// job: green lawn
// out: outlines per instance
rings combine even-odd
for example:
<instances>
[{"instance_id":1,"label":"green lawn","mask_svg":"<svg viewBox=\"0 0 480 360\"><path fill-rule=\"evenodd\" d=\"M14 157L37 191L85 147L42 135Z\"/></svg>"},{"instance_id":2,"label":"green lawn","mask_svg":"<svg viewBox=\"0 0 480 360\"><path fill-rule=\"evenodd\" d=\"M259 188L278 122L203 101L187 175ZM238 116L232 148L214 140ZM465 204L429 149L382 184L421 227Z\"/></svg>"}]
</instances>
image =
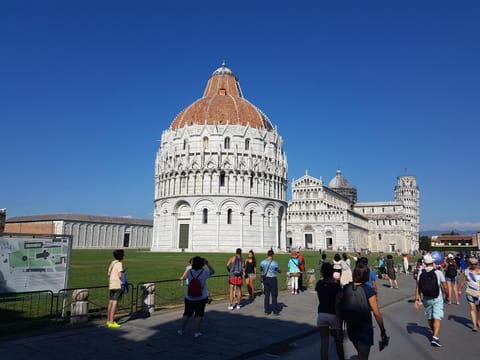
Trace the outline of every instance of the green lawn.
<instances>
[{"instance_id":1,"label":"green lawn","mask_svg":"<svg viewBox=\"0 0 480 360\"><path fill-rule=\"evenodd\" d=\"M216 275L227 274L225 263L232 254L218 253L162 253L125 249L124 268L127 268L128 279L131 284L177 279L181 276L190 258L197 255L207 258L216 271ZM70 269L68 288L75 288L108 285L107 268L113 259L112 250L73 250ZM319 252L302 252L305 259L306 269L315 269L318 277L318 265L320 258ZM274 256L284 271L279 280L285 280L285 275L289 254L279 253ZM368 256L370 265L374 265L378 254L372 254ZM267 256L263 254L257 254L257 264ZM334 252L327 252L327 259L331 262L333 258ZM401 263L400 257L394 255L395 263ZM412 263L417 260L412 258Z\"/></svg>"},{"instance_id":2,"label":"green lawn","mask_svg":"<svg viewBox=\"0 0 480 360\"><path fill-rule=\"evenodd\" d=\"M197 255L207 258L216 271L215 276L208 281L209 296L215 299L225 299L228 295L228 286L226 262L233 253L161 253L125 249L124 266L127 270L131 291L123 298L119 305L119 310L127 313L140 307L142 303L142 285L146 283L155 283L155 308L160 309L165 307L178 306L182 304L185 292L185 288L179 280L190 258ZM89 288L89 310L90 316L104 316L108 302L108 283L107 268L113 259L112 250L73 250L70 265L68 289ZM26 301L8 301L0 302L0 316L4 326L0 326L0 335L10 333L12 322L20 320L41 320L61 316L63 308L68 314L70 310L70 303L73 291L66 291L65 301L57 303L55 296L51 297L43 293L25 297ZM283 271L279 276L279 290L287 289L286 278L287 265L290 255L285 253L279 253L274 256ZM307 270L314 269L318 281L320 253L304 251L304 256ZM378 254L370 254L368 263L374 266ZM265 254L258 254L257 259L257 270L259 273L259 262L265 258ZM327 252L327 259L331 262L335 252ZM257 292L261 290L261 282L257 280L255 286ZM401 260L399 256L395 256L395 263L399 264ZM304 286L308 286L307 276L304 276ZM417 259L412 257L413 265Z\"/></svg>"}]
</instances>

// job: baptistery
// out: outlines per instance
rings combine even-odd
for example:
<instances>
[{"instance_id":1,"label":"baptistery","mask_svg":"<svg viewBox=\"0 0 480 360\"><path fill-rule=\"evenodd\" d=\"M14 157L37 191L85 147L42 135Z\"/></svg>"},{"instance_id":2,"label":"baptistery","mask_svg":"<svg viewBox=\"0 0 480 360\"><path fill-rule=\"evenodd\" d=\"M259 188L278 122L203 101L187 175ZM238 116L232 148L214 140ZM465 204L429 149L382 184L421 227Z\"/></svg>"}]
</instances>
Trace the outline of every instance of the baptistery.
<instances>
[{"instance_id":1,"label":"baptistery","mask_svg":"<svg viewBox=\"0 0 480 360\"><path fill-rule=\"evenodd\" d=\"M238 248L263 252L269 249L286 249L287 173L287 160L283 147L283 140L265 113L245 98L238 79L224 63L209 78L202 97L186 107L173 119L169 128L163 131L155 163L155 185L152 251L225 252L231 252Z\"/></svg>"}]
</instances>

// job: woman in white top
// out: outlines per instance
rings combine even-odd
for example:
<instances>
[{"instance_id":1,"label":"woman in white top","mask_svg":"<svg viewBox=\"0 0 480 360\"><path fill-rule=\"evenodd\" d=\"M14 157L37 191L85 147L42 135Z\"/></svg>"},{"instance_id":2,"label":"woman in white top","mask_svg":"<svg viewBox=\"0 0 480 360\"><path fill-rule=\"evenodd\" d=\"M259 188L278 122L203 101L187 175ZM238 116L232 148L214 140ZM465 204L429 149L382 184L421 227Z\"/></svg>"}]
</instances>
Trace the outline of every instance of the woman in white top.
<instances>
[{"instance_id":1,"label":"woman in white top","mask_svg":"<svg viewBox=\"0 0 480 360\"><path fill-rule=\"evenodd\" d=\"M352 281L352 274L350 260L345 252L342 254L341 267L341 275L340 282L342 286L346 285Z\"/></svg>"},{"instance_id":2,"label":"woman in white top","mask_svg":"<svg viewBox=\"0 0 480 360\"><path fill-rule=\"evenodd\" d=\"M478 268L478 259L471 257L468 261L469 266L465 271L463 277L459 286L459 294L461 294L461 289L467 284L466 293L466 297L470 307L470 312L472 323L472 331L476 332L480 324L480 281L480 268Z\"/></svg>"}]
</instances>

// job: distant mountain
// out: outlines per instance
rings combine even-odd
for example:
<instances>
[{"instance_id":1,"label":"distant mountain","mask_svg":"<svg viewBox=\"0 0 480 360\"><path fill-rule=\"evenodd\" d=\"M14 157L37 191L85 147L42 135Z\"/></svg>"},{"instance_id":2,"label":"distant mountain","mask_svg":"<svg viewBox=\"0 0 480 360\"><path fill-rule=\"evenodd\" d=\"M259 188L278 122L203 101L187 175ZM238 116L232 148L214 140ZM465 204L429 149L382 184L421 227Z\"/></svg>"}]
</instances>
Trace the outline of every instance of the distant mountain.
<instances>
[{"instance_id":1,"label":"distant mountain","mask_svg":"<svg viewBox=\"0 0 480 360\"><path fill-rule=\"evenodd\" d=\"M446 233L450 233L452 230L448 231L444 230L430 230L426 231L420 231L419 234L420 238L422 236L426 236L431 237L437 235L445 234ZM453 230L453 233L454 232L462 235L465 234L471 235L472 234L476 234L478 230Z\"/></svg>"}]
</instances>

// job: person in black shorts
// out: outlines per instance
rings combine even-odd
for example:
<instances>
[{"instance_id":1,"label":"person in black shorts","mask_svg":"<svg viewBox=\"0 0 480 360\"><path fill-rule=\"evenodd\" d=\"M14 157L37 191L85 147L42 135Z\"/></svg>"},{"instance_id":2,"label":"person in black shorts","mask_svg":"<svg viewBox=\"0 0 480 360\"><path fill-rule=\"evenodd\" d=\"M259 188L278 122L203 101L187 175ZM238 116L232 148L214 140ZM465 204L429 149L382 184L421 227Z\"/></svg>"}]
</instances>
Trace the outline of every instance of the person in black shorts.
<instances>
[{"instance_id":1,"label":"person in black shorts","mask_svg":"<svg viewBox=\"0 0 480 360\"><path fill-rule=\"evenodd\" d=\"M256 259L253 250L248 251L248 256L245 262L245 276L248 294L249 294L249 300L253 302L254 296L255 285L256 273Z\"/></svg>"},{"instance_id":2,"label":"person in black shorts","mask_svg":"<svg viewBox=\"0 0 480 360\"><path fill-rule=\"evenodd\" d=\"M330 263L326 263L321 266L322 280L318 281L315 288L318 297L319 303L317 310L317 325L319 330L321 341L321 360L328 360L330 334L334 337L338 359L344 360L343 335L339 310L339 303L342 293L342 287L333 277L333 267Z\"/></svg>"},{"instance_id":3,"label":"person in black shorts","mask_svg":"<svg viewBox=\"0 0 480 360\"><path fill-rule=\"evenodd\" d=\"M178 332L179 335L183 335L189 320L193 315L195 319L195 324L194 337L197 338L201 336L200 328L203 318L208 297L208 291L206 285L206 279L215 273L213 268L211 267L206 259L197 256L193 258L192 267L187 273L187 278L189 285L185 287L186 289L184 304L185 304L181 328ZM200 296L192 297L188 295L188 289L193 278L199 279L202 287L202 292ZM205 265L208 268L204 268Z\"/></svg>"}]
</instances>

